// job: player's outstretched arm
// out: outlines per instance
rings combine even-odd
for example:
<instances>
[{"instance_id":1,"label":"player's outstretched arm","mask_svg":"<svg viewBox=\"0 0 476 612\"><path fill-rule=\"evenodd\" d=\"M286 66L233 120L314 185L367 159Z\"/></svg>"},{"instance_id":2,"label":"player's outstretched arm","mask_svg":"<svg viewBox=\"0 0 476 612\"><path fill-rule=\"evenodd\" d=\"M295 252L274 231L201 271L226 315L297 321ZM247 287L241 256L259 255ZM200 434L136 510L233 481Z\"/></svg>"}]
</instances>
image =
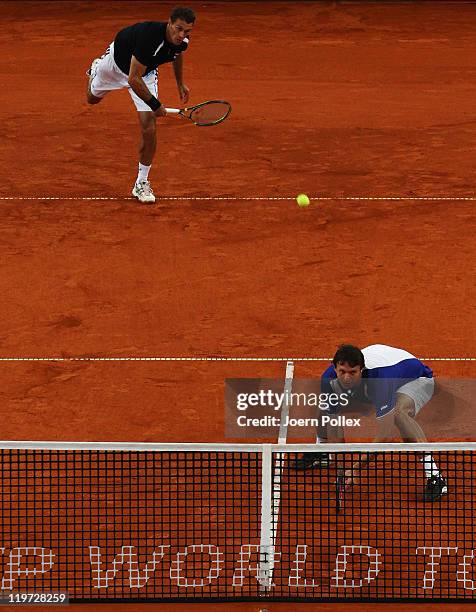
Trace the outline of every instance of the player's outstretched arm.
<instances>
[{"instance_id":1,"label":"player's outstretched arm","mask_svg":"<svg viewBox=\"0 0 476 612\"><path fill-rule=\"evenodd\" d=\"M164 106L152 94L143 80L142 75L146 72L146 67L142 64L132 55L128 80L128 84L135 93L151 107L151 111L157 116L165 116L167 113Z\"/></svg>"}]
</instances>

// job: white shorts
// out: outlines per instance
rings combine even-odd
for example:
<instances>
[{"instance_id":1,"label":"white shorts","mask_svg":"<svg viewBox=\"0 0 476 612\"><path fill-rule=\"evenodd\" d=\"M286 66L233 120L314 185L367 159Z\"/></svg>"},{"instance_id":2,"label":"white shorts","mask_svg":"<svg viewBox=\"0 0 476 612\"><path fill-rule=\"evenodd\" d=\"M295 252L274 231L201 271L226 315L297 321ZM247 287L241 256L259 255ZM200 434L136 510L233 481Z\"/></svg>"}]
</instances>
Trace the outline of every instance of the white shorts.
<instances>
[{"instance_id":1,"label":"white shorts","mask_svg":"<svg viewBox=\"0 0 476 612\"><path fill-rule=\"evenodd\" d=\"M114 43L111 43L105 54L101 57L96 69L96 73L91 83L91 91L92 95L99 98L103 97L110 91L126 88L128 91L138 111L147 111L152 112L150 107L140 98L136 94L130 87L128 83L128 75L122 72L116 64L114 60L113 53ZM152 95L157 97L158 91L158 74L156 69L142 78Z\"/></svg>"},{"instance_id":2,"label":"white shorts","mask_svg":"<svg viewBox=\"0 0 476 612\"><path fill-rule=\"evenodd\" d=\"M401 393L407 395L414 401L415 407L415 411L413 416L417 415L421 408L430 401L434 393L435 383L434 378L421 377L408 383L397 389L397 393Z\"/></svg>"}]
</instances>

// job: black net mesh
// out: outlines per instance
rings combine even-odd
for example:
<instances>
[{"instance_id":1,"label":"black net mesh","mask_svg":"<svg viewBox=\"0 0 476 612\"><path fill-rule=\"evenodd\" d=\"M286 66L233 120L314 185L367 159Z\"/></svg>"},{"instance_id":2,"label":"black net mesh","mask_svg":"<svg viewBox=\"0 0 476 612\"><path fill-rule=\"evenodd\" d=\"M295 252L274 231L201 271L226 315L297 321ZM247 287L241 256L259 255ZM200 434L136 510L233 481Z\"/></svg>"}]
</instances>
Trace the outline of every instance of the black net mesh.
<instances>
[{"instance_id":1,"label":"black net mesh","mask_svg":"<svg viewBox=\"0 0 476 612\"><path fill-rule=\"evenodd\" d=\"M474 488L475 482L474 451L447 450L430 453L448 490L428 501L428 479L420 453L395 451L376 453L339 452L304 469L296 452L273 453L272 472L264 475L262 452L192 451L1 450L0 497L0 588L3 595L13 592L68 592L71 601L154 601L260 599L308 600L466 600L474 598L476 586L472 545L476 537ZM337 474L352 468L356 483L343 493L340 509L336 487ZM262 492L271 489L271 508L262 508Z\"/></svg>"}]
</instances>

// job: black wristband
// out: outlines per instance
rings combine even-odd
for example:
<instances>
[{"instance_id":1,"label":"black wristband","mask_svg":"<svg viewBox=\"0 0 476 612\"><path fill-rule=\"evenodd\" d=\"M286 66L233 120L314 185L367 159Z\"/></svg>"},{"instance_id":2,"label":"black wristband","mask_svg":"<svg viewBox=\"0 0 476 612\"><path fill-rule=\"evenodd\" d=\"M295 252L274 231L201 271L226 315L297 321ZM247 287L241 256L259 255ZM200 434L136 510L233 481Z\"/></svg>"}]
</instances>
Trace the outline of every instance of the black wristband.
<instances>
[{"instance_id":1,"label":"black wristband","mask_svg":"<svg viewBox=\"0 0 476 612\"><path fill-rule=\"evenodd\" d=\"M151 97L146 103L154 112L161 107L161 103L155 96L151 96Z\"/></svg>"}]
</instances>

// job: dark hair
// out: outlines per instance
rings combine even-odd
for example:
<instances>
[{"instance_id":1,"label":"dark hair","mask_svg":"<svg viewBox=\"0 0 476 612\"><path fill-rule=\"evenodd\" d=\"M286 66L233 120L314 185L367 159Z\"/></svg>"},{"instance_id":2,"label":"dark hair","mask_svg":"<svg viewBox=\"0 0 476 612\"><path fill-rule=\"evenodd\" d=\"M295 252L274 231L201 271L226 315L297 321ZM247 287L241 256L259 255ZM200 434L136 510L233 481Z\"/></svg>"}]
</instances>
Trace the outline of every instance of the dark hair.
<instances>
[{"instance_id":1,"label":"dark hair","mask_svg":"<svg viewBox=\"0 0 476 612\"><path fill-rule=\"evenodd\" d=\"M192 9L185 7L177 6L179 7L175 7L170 15L170 20L173 24L176 20L180 19L190 24L195 22L196 17L195 13Z\"/></svg>"},{"instance_id":2,"label":"dark hair","mask_svg":"<svg viewBox=\"0 0 476 612\"><path fill-rule=\"evenodd\" d=\"M365 366L365 359L363 354L361 350L357 347L353 345L347 344L341 344L338 348L333 359L334 366L345 363L349 364L349 366L354 367L358 365L363 369Z\"/></svg>"}]
</instances>

